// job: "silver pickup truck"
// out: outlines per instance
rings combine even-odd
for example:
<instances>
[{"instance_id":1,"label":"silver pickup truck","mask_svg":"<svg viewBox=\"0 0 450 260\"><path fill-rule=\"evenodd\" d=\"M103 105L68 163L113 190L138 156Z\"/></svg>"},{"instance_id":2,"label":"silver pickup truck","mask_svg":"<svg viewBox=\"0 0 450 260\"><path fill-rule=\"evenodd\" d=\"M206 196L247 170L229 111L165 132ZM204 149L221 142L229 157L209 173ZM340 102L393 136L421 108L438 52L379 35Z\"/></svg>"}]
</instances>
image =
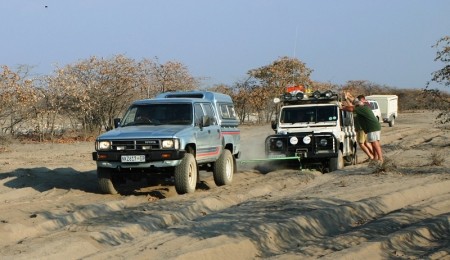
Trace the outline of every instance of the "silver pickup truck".
<instances>
[{"instance_id":1,"label":"silver pickup truck","mask_svg":"<svg viewBox=\"0 0 450 260\"><path fill-rule=\"evenodd\" d=\"M103 193L116 194L120 192L120 185L125 184L127 180L140 180L146 177L150 183L155 183L162 178L173 177L176 192L181 194L194 192L199 181L199 170L213 172L214 180L217 186L231 184L236 167L236 161L240 153L240 131L238 127L239 122L235 114L233 102L230 96L219 93L204 91L188 91L186 92L169 92L160 94L156 98L140 100L133 102L126 112L122 119L115 119L115 129L102 134L96 139L93 157L97 164L97 172L100 189Z\"/></svg>"}]
</instances>

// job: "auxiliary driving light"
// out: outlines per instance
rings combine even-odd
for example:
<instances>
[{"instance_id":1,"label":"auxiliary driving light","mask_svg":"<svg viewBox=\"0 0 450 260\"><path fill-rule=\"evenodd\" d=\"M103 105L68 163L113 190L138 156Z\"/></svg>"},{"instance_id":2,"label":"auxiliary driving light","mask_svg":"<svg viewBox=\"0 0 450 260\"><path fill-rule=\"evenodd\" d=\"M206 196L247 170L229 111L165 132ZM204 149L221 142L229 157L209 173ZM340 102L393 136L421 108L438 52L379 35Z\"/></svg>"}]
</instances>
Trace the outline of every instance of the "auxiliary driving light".
<instances>
[{"instance_id":1,"label":"auxiliary driving light","mask_svg":"<svg viewBox=\"0 0 450 260\"><path fill-rule=\"evenodd\" d=\"M313 97L317 99L319 99L321 95L320 91L314 91L313 93Z\"/></svg>"},{"instance_id":2,"label":"auxiliary driving light","mask_svg":"<svg viewBox=\"0 0 450 260\"><path fill-rule=\"evenodd\" d=\"M328 143L327 139L321 139L320 141L320 145L325 146L328 144Z\"/></svg>"},{"instance_id":3,"label":"auxiliary driving light","mask_svg":"<svg viewBox=\"0 0 450 260\"><path fill-rule=\"evenodd\" d=\"M296 95L296 99L298 100L302 100L304 97L304 93L302 92L298 92Z\"/></svg>"},{"instance_id":4,"label":"auxiliary driving light","mask_svg":"<svg viewBox=\"0 0 450 260\"><path fill-rule=\"evenodd\" d=\"M294 136L290 138L290 142L292 145L296 145L298 142L298 138Z\"/></svg>"},{"instance_id":5,"label":"auxiliary driving light","mask_svg":"<svg viewBox=\"0 0 450 260\"><path fill-rule=\"evenodd\" d=\"M276 147L281 148L283 147L283 142L281 140L277 140L279 141L276 141Z\"/></svg>"},{"instance_id":6,"label":"auxiliary driving light","mask_svg":"<svg viewBox=\"0 0 450 260\"><path fill-rule=\"evenodd\" d=\"M309 136L305 136L303 139L303 143L306 144L310 144L311 140L311 137Z\"/></svg>"}]
</instances>

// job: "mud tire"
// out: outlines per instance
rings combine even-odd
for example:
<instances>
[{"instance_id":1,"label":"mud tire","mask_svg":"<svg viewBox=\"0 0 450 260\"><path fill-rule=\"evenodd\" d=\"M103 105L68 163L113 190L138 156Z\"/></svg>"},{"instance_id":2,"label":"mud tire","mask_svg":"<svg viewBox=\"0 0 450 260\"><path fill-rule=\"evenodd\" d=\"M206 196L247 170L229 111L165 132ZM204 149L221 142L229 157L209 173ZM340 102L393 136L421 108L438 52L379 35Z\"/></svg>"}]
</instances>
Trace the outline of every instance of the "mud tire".
<instances>
[{"instance_id":1,"label":"mud tire","mask_svg":"<svg viewBox=\"0 0 450 260\"><path fill-rule=\"evenodd\" d=\"M99 186L101 192L106 194L110 194L114 195L119 193L118 192L115 186L115 181L114 181L111 173L111 169L98 167L97 170L97 174Z\"/></svg>"},{"instance_id":2,"label":"mud tire","mask_svg":"<svg viewBox=\"0 0 450 260\"><path fill-rule=\"evenodd\" d=\"M235 167L235 161L231 153L228 149L225 149L217 160L214 165L213 175L215 184L218 186L228 185L232 183L233 175Z\"/></svg>"},{"instance_id":3,"label":"mud tire","mask_svg":"<svg viewBox=\"0 0 450 260\"><path fill-rule=\"evenodd\" d=\"M329 163L329 168L330 172L331 172L344 168L344 159L341 151L339 149L338 156L339 157L334 158L330 158Z\"/></svg>"},{"instance_id":4,"label":"mud tire","mask_svg":"<svg viewBox=\"0 0 450 260\"><path fill-rule=\"evenodd\" d=\"M196 161L193 154L186 153L184 157L179 165L175 167L174 176L174 181L176 192L179 194L193 193L195 190L197 182L198 170Z\"/></svg>"}]
</instances>

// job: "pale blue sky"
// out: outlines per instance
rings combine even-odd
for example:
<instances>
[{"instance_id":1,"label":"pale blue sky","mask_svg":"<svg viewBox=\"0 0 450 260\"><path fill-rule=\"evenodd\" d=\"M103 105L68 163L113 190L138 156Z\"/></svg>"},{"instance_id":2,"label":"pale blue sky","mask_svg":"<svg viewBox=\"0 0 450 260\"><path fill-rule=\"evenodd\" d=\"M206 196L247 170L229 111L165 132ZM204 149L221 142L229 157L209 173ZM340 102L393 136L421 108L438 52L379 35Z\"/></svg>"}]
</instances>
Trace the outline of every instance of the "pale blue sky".
<instances>
[{"instance_id":1,"label":"pale blue sky","mask_svg":"<svg viewBox=\"0 0 450 260\"><path fill-rule=\"evenodd\" d=\"M109 58L120 53L137 60L158 57L161 62L175 60L185 64L194 77L207 77L206 85L223 83L230 85L245 78L248 70L267 65L282 56L297 57L313 70L312 80L342 84L349 80L367 80L374 83L401 88L422 88L431 78L431 73L444 65L434 61L436 49L431 48L441 36L450 35L450 1L446 0L253 0L44 0L0 0L0 21L2 25L0 43L0 64L15 68L20 64L35 66L33 73L47 75L51 74L56 64L62 66L95 56Z\"/></svg>"}]
</instances>

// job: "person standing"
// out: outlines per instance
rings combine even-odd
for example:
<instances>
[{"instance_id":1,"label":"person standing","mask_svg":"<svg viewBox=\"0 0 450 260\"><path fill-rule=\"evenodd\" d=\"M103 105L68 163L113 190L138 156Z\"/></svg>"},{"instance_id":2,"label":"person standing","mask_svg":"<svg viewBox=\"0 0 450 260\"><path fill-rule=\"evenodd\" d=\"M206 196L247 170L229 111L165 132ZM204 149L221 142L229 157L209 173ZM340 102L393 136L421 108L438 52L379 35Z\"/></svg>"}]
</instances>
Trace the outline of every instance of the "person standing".
<instances>
[{"instance_id":1,"label":"person standing","mask_svg":"<svg viewBox=\"0 0 450 260\"><path fill-rule=\"evenodd\" d=\"M383 161L383 157L380 143L381 135L381 125L373 113L370 107L364 105L362 101L357 98L352 103L348 102L347 105L343 106L343 110L356 113L357 120L361 129L367 134L367 141L371 144L372 148L373 155L373 159L377 160L381 162ZM359 96L361 99L363 97Z\"/></svg>"},{"instance_id":2,"label":"person standing","mask_svg":"<svg viewBox=\"0 0 450 260\"><path fill-rule=\"evenodd\" d=\"M359 131L357 130L357 142L359 143L360 147L368 156L370 160L376 159L378 159L374 157L376 156L373 151L372 145L368 141L366 132L360 127L359 122L356 118L355 121L355 128L356 130L358 125L359 129ZM366 100L364 95L360 95L356 97L359 101L363 102L364 106L366 106L370 108L370 103ZM357 118L357 114L354 114L356 117Z\"/></svg>"}]
</instances>

